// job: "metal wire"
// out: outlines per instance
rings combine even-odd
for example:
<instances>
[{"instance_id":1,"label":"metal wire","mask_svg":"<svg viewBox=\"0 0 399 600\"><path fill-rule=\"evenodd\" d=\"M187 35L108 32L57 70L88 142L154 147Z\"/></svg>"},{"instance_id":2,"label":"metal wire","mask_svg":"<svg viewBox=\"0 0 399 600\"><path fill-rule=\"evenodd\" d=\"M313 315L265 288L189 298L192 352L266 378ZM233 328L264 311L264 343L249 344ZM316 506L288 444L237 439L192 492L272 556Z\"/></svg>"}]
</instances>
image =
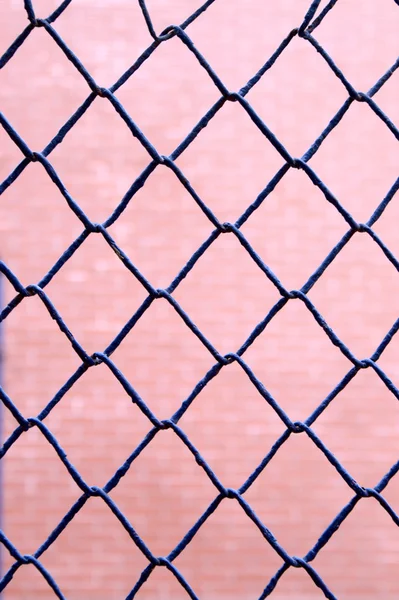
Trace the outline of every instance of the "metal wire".
<instances>
[{"instance_id":1,"label":"metal wire","mask_svg":"<svg viewBox=\"0 0 399 600\"><path fill-rule=\"evenodd\" d=\"M321 0L314 0L300 25L290 32L266 63L238 92L230 92L185 31L215 0L208 0L179 26L171 25L157 35L145 0L138 0L144 20L153 41L131 67L109 88L101 88L52 26L72 1L66 0L46 19L37 19L31 0L23 0L29 23L0 59L0 68L9 61L36 27L43 27L85 80L90 90L88 97L41 152L32 151L4 115L0 113L0 124L25 157L0 185L0 194L8 188L31 162L40 162L83 226L82 232L38 283L24 287L6 264L0 262L0 271L14 287L16 295L0 314L0 323L23 301L29 301L29 296L38 296L81 360L81 365L37 417L25 418L4 390L0 387L0 397L5 407L18 422L18 426L4 443L0 454L2 458L29 428L36 427L53 448L82 493L54 530L33 555L22 555L4 533L0 532L0 541L15 561L0 581L0 591L6 587L18 569L27 564L33 564L59 599L65 598L55 579L40 561L41 557L92 496L102 499L149 562L125 600L133 599L157 567L164 566L171 572L190 598L198 599L194 590L174 565L174 560L181 554L209 517L225 498L235 500L281 559L281 566L265 587L259 600L270 596L285 572L292 568L303 568L327 599L337 598L310 564L359 502L366 497L374 497L398 527L399 517L381 494L399 469L398 460L374 488L365 488L358 484L312 429L313 423L361 369L371 368L398 400L399 391L378 364L378 360L399 328L398 318L373 354L364 360L359 360L328 325L307 294L333 260L356 233L370 236L398 271L399 263L372 228L399 189L398 178L366 223L358 223L321 180L308 163L354 102L365 102L398 140L399 130L376 103L374 97L399 66L398 59L367 93L357 91L312 34L338 0L332 0L320 11ZM216 489L216 497L175 548L165 557L155 556L109 495L134 462L160 431L170 428L192 454ZM304 557L291 556L276 539L243 496L290 436L295 434L306 435L325 456L353 492L353 497L341 510ZM272 407L285 426L285 430L259 465L237 491L225 487L180 427L179 420L209 382L234 361L241 367L264 400ZM106 365L151 424L151 428L143 440L103 487L89 486L69 460L57 440L45 424L46 417L85 372L101 363ZM284 164L254 201L234 223L221 223L192 187L175 162L201 131L227 102L237 102L284 160ZM300 290L288 291L257 254L241 232L241 227L253 214L290 169L301 169L347 222L348 230ZM246 351L278 312L292 300L301 301L330 340L349 361L350 367L346 375L304 422L293 422L255 375L243 358ZM220 235L234 235L258 267L277 289L281 298L236 351L222 356L173 297L174 291L204 253ZM150 175L160 164L171 170L215 228L166 289L155 289L108 233L108 229L119 217ZM67 190L49 160L51 154L91 105L98 95L108 101L149 155L149 163L104 223L93 223ZM148 292L146 299L106 349L90 356L78 342L45 292L46 286L90 235L101 235L124 265ZM169 303L186 325L212 355L216 362L170 419L159 420L112 361L110 357L154 301ZM178 39L195 57L219 91L220 97L170 156L161 156L116 98L115 93L161 45L174 37ZM263 121L246 99L246 95L268 71L296 36L314 48L346 89L349 96L321 134L301 158L294 158Z\"/></svg>"}]
</instances>

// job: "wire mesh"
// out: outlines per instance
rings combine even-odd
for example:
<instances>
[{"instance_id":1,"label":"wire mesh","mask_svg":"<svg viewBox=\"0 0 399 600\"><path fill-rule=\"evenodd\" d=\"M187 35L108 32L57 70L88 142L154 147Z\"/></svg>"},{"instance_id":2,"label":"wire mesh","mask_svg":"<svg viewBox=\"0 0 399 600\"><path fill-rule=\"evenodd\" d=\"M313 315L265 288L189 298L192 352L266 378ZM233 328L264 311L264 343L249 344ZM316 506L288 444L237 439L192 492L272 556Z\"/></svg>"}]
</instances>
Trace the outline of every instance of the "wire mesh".
<instances>
[{"instance_id":1,"label":"wire mesh","mask_svg":"<svg viewBox=\"0 0 399 600\"><path fill-rule=\"evenodd\" d=\"M55 579L39 560L92 496L101 498L149 562L125 599L133 599L156 568L166 567L193 600L198 598L193 588L173 563L226 497L237 503L281 559L281 567L266 584L259 600L270 596L281 578L291 568L302 568L328 599L335 599L335 595L313 567L312 562L360 501L373 496L391 518L394 525L399 526L399 517L381 493L399 470L399 461L395 463L374 488L363 488L349 473L312 429L313 424L361 369L372 369L395 398L399 400L399 391L378 364L378 360L399 328L398 318L369 359L359 359L328 325L307 294L339 253L356 234L366 234L375 242L395 268L399 271L399 262L372 228L397 192L399 184L398 178L366 223L358 223L308 164L334 128L338 126L353 103L364 102L398 140L399 130L373 99L399 66L399 59L387 70L367 93L357 91L313 35L338 0L331 0L321 10L321 0L313 1L299 26L291 31L257 73L237 92L229 90L185 31L217 0L208 0L179 26L171 25L157 35L145 0L138 0L143 18L153 41L129 69L109 88L99 87L86 68L53 27L53 23L70 6L71 0L66 0L46 19L37 19L31 0L24 0L24 6L29 23L0 59L1 68L7 64L36 27L43 27L86 82L90 90L89 95L41 152L32 151L5 116L0 114L0 124L24 156L21 161L0 186L0 194L12 185L31 162L39 162L83 227L82 232L38 283L25 287L5 263L0 262L0 271L15 289L16 295L0 313L0 322L31 296L38 296L80 359L82 364L37 416L26 418L1 387L0 396L3 404L19 425L2 445L1 458L31 428L36 427L52 447L82 493L49 536L33 555L23 555L4 533L0 533L2 545L15 561L1 579L0 590L4 590L20 568L29 563L35 567L59 599L65 598ZM169 428L187 448L215 488L215 498L193 526L167 556L155 556L110 496L111 492L159 432ZM333 466L353 492L353 497L341 510L309 551L302 557L289 555L245 499L245 494L273 458L281 446L294 434L306 435ZM243 370L260 395L272 408L285 426L285 430L262 461L238 489L226 488L180 426L179 421L208 383L234 361ZM88 486L45 423L46 418L84 373L100 364L105 364L147 419L151 427L146 436L103 487ZM238 103L285 162L256 198L234 223L221 222L201 198L177 165L176 160L228 101ZM346 222L347 232L299 290L288 290L256 252L240 230L249 218L256 218L257 209L291 169L301 169ZM279 311L294 300L302 302L328 338L348 360L348 372L306 420L294 423L245 362L245 353ZM175 299L173 293L204 253L222 235L233 235L267 279L275 286L281 297L236 351L222 356ZM115 223L154 170L162 166L170 169L213 226L213 231L187 262L166 289L155 289L110 235L108 228ZM104 223L93 223L65 187L49 159L52 152L89 108L98 95L110 104L148 154L148 164ZM89 355L79 343L45 292L46 287L89 236L100 234L125 267L147 291L146 299L108 346L102 351ZM198 383L180 407L169 419L159 420L110 358L153 302L167 302L213 357L214 365ZM169 156L160 155L114 94L158 49L172 38L178 38L187 51L192 53L218 90L221 96ZM348 97L323 131L301 158L293 157L246 100L247 94L269 71L296 36L313 47L345 88Z\"/></svg>"}]
</instances>

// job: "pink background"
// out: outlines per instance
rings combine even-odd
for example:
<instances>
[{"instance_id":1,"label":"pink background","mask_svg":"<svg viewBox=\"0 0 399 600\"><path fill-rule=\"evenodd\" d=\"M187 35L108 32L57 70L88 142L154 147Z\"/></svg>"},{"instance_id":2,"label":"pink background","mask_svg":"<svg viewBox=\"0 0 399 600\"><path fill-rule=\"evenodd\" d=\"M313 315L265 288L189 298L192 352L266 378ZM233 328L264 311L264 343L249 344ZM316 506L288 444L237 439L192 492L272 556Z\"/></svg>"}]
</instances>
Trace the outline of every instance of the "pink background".
<instances>
[{"instance_id":1,"label":"pink background","mask_svg":"<svg viewBox=\"0 0 399 600\"><path fill-rule=\"evenodd\" d=\"M173 431L160 432L110 495L156 556L169 553L218 493ZM304 433L292 436L244 496L288 553L303 557L353 493ZM226 486L240 487L285 428L237 364L231 364L201 392L179 424ZM103 364L88 371L44 421L89 485L103 485L152 427ZM237 103L227 103L176 162L196 190L221 221L236 221L284 162ZM305 420L352 366L330 341L301 302L294 299L279 313L243 357L261 381L293 420ZM302 171L291 170L242 228L242 233L288 289L299 289L349 227ZM230 233L218 238L173 295L220 353L235 352L280 296ZM360 360L371 355L398 316L399 276L368 234L356 233L308 295L327 322ZM104 222L150 159L106 99L98 98L48 159L73 197L93 221ZM214 228L170 171L160 165L108 232L155 287L166 287ZM119 600L127 595L147 562L103 502L93 497L41 559L69 600ZM147 296L143 287L131 276L100 235L92 234L45 289L80 344L90 353L103 350ZM176 38L164 43L115 95L161 154L170 154L218 98L218 90L187 48ZM248 600L257 598L282 562L234 500L225 499L175 563L201 600ZM165 301L157 299L111 358L159 418L169 418L215 361ZM3 113L32 149L40 152L91 91L43 28L35 30L0 74L0 93ZM310 43L296 37L272 68L246 98L293 155L301 157L348 96L345 89ZM302 22L310 0L218 0L186 31L229 89L238 91L272 54L285 36ZM398 141L366 104L354 103L309 164L357 221L366 222L399 175ZM374 486L399 457L399 411L397 401L371 369L361 371L314 424L314 430L361 486ZM1 257L25 285L38 282L83 228L39 163L30 164L0 200ZM42 435L35 428L22 435L3 460L3 528L21 553L34 553L81 493ZM399 529L373 498L362 500L312 564L339 600L398 599ZM81 363L37 297L26 298L5 320L5 390L26 417L36 416ZM152 42L137 3L130 0L74 0L54 25L100 86L110 86ZM399 11L393 0L340 0L314 34L357 90L366 92L397 59ZM20 568L4 594L5 600L52 599L53 593L32 565ZM199 0L147 0L156 31L182 21L200 5ZM312 600L323 596L303 570L288 570L271 597L277 600ZM138 600L179 600L187 595L166 569L158 568L137 595ZM1 0L1 54L27 24L22 0ZM395 197L373 229L399 258L399 205ZM399 124L399 76L396 72L374 98L394 123ZM19 150L1 128L0 178L4 179L22 158ZM399 387L399 339L396 335L377 363ZM382 494L399 513L399 480L396 476ZM37 16L46 17L58 4L52 0L34 0ZM10 435L17 423L4 409L4 436ZM14 297L13 288L5 281L5 301ZM5 569L14 562L5 549L2 556Z\"/></svg>"}]
</instances>

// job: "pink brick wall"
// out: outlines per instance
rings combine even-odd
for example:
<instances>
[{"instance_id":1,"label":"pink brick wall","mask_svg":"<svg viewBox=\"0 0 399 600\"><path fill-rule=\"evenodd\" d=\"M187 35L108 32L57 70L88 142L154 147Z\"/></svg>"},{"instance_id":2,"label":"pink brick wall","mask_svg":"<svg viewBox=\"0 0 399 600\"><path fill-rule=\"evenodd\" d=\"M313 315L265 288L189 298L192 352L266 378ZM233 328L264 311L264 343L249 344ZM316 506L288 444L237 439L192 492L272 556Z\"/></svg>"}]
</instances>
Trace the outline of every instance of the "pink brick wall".
<instances>
[{"instance_id":1,"label":"pink brick wall","mask_svg":"<svg viewBox=\"0 0 399 600\"><path fill-rule=\"evenodd\" d=\"M218 493L174 433L161 431L110 495L155 555L167 555ZM244 497L289 553L303 557L353 493L305 434L292 435ZM203 390L179 423L225 486L240 487L285 428L237 364L231 364ZM89 369L44 421L89 485L103 486L152 427L104 365ZM227 103L176 162L200 196L221 221L235 221L284 162L236 102ZM250 367L293 420L305 420L352 366L329 340L300 301L294 300L279 313L244 356ZM300 288L349 227L302 171L291 170L241 230L288 290ZM220 352L235 352L280 296L230 233L216 240L173 295ZM326 320L359 359L370 356L398 316L399 276L368 235L357 233L308 295ZM154 287L166 287L213 228L170 170L159 166L109 232ZM49 159L67 188L92 221L104 221L150 159L106 100L98 98ZM126 597L147 562L103 502L93 497L41 559L69 600L117 600ZM111 357L158 418L169 418L215 361L164 300L156 300ZM141 285L131 276L100 235L92 234L45 289L86 352L102 351L147 296ZM257 598L282 563L235 501L226 499L175 563L201 600L248 600ZM219 91L177 38L164 43L116 95L160 153L169 154L219 97ZM4 114L33 150L41 151L89 92L88 86L43 29L36 29L0 74L0 93ZM246 98L293 155L301 157L345 100L348 94L317 52L302 39L297 38ZM230 90L239 90L305 15L310 0L256 1L218 0L186 31ZM399 457L399 411L396 400L372 370L361 371L313 426L316 432L361 486L374 486ZM365 223L396 179L399 165L398 141L365 104L355 103L309 164L356 219ZM83 228L39 163L30 165L0 199L1 257L25 285L38 282ZM21 553L34 553L81 493L37 428L22 435L3 460L3 528ZM339 600L398 599L399 530L374 499L363 499L312 564ZM24 300L5 320L5 390L26 417L37 415L81 363L36 296ZM137 2L125 0L74 0L54 26L101 86L110 86L151 42ZM399 9L392 0L340 0L315 34L357 90L367 91L398 56ZM20 568L4 594L6 600L48 599L54 595L32 566ZM172 23L180 23L200 5L199 0L147 0L157 32ZM288 570L271 597L279 600L323 597L303 570ZM137 596L141 600L179 600L187 595L165 569L156 569ZM3 52L27 24L22 0L3 0L0 7ZM398 227L399 203L394 199L373 229L399 258ZM399 125L397 72L374 98L395 125ZM4 180L22 156L0 127L1 145L0 179ZM397 335L378 362L399 387ZM396 476L382 494L399 513L399 480ZM58 5L52 0L35 0L36 15L44 17ZM16 421L3 410L5 437L15 429ZM3 570L14 560L3 550ZM6 281L6 302L15 294Z\"/></svg>"}]
</instances>

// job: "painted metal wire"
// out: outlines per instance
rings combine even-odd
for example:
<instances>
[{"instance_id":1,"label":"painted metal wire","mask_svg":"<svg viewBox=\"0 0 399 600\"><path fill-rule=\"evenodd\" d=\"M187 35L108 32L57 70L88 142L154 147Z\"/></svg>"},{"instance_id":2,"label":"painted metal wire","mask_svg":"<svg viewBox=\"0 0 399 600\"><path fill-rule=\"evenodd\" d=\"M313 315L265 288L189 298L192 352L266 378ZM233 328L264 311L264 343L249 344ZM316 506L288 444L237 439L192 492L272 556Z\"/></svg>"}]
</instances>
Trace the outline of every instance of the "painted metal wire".
<instances>
[{"instance_id":1,"label":"painted metal wire","mask_svg":"<svg viewBox=\"0 0 399 600\"><path fill-rule=\"evenodd\" d=\"M47 173L83 226L82 232L38 283L24 287L6 264L0 262L0 271L14 287L16 295L0 314L0 323L23 301L29 301L29 296L38 296L81 360L81 365L37 417L26 418L1 387L0 397L4 406L18 422L18 426L1 447L1 458L29 428L36 427L53 448L82 493L80 497L33 555L22 555L4 533L0 532L0 541L15 561L0 581L0 591L5 589L19 568L27 564L33 564L59 599L66 598L55 580L39 559L92 496L100 496L149 562L125 599L133 599L154 570L162 566L167 568L192 599L199 598L173 562L184 550L208 518L226 498L236 501L281 559L281 566L266 585L259 600L270 596L284 573L291 568L303 568L327 599L337 598L311 564L358 503L366 497L374 497L398 527L399 517L381 494L399 469L399 459L373 488L363 488L349 473L312 429L313 423L361 369L372 368L391 393L399 400L399 391L378 364L378 360L399 328L399 317L372 355L364 360L358 359L329 326L307 295L329 265L354 235L362 233L371 237L399 272L399 262L372 228L399 189L398 178L366 223L358 223L326 186L308 163L354 102L365 102L398 140L399 130L373 99L399 66L399 59L387 70L367 93L357 91L312 34L338 1L330 0L321 11L321 0L314 0L299 26L292 30L258 72L237 93L228 89L192 41L185 30L217 0L208 0L179 26L171 25L157 35L145 0L138 0L144 20L153 41L131 67L110 88L101 88L54 28L53 23L68 7L72 0L66 0L46 19L37 19L31 0L24 0L28 24L0 59L0 68L7 64L36 27L43 27L87 83L90 90L88 97L41 152L32 151L5 116L0 114L0 124L24 156L22 160L0 186L0 194L11 185L31 162L40 162ZM170 428L188 449L215 487L216 497L175 548L165 557L155 556L111 498L110 493L157 434ZM353 492L353 497L341 510L304 557L290 556L245 499L245 493L267 466L281 446L294 434L306 435L325 456ZM259 465L238 489L226 489L178 424L180 419L208 383L233 361L241 367L264 400L272 407L285 426L285 430ZM45 419L86 371L101 363L105 364L149 421L152 427L143 440L103 487L88 486L45 423ZM221 223L192 187L175 162L226 102L237 102L283 159L284 164L235 223ZM348 228L345 234L302 287L298 290L288 291L255 251L241 232L241 228L284 177L290 169L301 169L345 220ZM348 360L350 367L346 375L304 422L293 422L255 375L243 358L246 351L278 312L292 300L301 301L330 340ZM174 298L173 292L205 252L222 235L234 235L251 258L282 296L235 353L221 355ZM161 165L171 170L215 228L166 289L155 289L108 233L108 229L119 217L153 171ZM98 95L108 101L149 155L149 163L124 196L110 216L101 224L92 222L64 186L48 158L91 105ZM45 292L45 288L89 236L100 234L123 264L142 285L149 295L106 349L90 356L78 342ZM111 356L152 303L157 301L169 303L186 325L212 355L216 362L170 419L159 420L112 361ZM191 52L219 91L220 97L174 151L168 156L161 156L117 99L115 93L161 45L175 37L179 38L187 52ZM301 158L294 158L263 121L246 99L247 94L268 71L295 37L313 46L347 91L348 97L324 130Z\"/></svg>"}]
</instances>

